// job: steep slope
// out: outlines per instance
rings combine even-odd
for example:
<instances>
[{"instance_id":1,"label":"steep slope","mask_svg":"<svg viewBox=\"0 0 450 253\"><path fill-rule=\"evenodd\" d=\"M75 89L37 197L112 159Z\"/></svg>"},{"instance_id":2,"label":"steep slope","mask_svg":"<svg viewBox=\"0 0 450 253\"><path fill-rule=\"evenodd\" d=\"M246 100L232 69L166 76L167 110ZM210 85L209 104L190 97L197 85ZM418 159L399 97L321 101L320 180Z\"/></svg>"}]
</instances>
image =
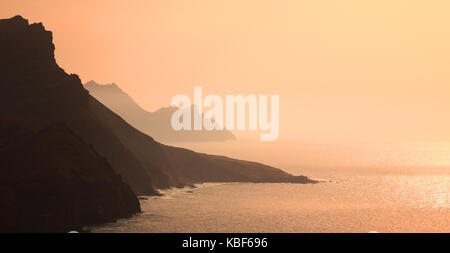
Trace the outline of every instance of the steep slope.
<instances>
[{"instance_id":1,"label":"steep slope","mask_svg":"<svg viewBox=\"0 0 450 253\"><path fill-rule=\"evenodd\" d=\"M194 142L219 141L234 140L235 136L230 131L226 130L217 131L217 130L208 131L204 130L198 131L177 131L173 130L170 124L171 116L178 109L173 107L168 107L162 108L154 112L148 112L141 108L129 95L124 92L115 84L100 85L93 81L90 81L83 86L89 91L89 93L94 97L123 118L130 124L139 130L151 136L157 140L165 143L176 142L185 142L189 141ZM197 113L193 106L191 108L191 115Z\"/></svg>"},{"instance_id":2,"label":"steep slope","mask_svg":"<svg viewBox=\"0 0 450 253\"><path fill-rule=\"evenodd\" d=\"M56 122L63 122L86 143L91 145L102 156L106 158L113 168L133 190L137 195L156 194L155 188L163 188L203 182L218 181L277 182L295 182L304 183L315 182L303 177L295 177L273 167L221 157L201 154L186 150L163 145L132 127L120 117L91 96L83 87L77 75L68 75L55 63L51 32L46 31L41 23L29 25L27 20L19 16L10 19L0 20L0 83L2 90L0 94L0 146L5 146L14 141L13 136L22 135L34 129L41 129Z\"/></svg>"},{"instance_id":3,"label":"steep slope","mask_svg":"<svg viewBox=\"0 0 450 253\"><path fill-rule=\"evenodd\" d=\"M147 170L138 161L125 145L115 136L113 132L90 108L91 104L96 102L82 86L80 79L75 75L67 75L56 63L54 57L54 47L52 43L52 34L44 29L43 24L33 24L29 25L27 20L18 16L10 19L0 21L0 79L2 91L0 95L0 145L10 141L11 136L17 136L35 129L40 129L55 122L63 122L85 141L94 146L97 152L106 157L113 167L132 187L135 192L141 194L152 194L156 193ZM114 114L105 108L106 113Z\"/></svg>"},{"instance_id":4,"label":"steep slope","mask_svg":"<svg viewBox=\"0 0 450 253\"><path fill-rule=\"evenodd\" d=\"M64 232L81 229L85 225L109 221L127 216L140 211L139 202L129 186L123 183L120 176L116 175L107 161L86 144L68 128L63 124L55 124L40 130L28 133L22 136L16 136L14 142L0 149L0 211L1 209L0 232Z\"/></svg>"}]
</instances>

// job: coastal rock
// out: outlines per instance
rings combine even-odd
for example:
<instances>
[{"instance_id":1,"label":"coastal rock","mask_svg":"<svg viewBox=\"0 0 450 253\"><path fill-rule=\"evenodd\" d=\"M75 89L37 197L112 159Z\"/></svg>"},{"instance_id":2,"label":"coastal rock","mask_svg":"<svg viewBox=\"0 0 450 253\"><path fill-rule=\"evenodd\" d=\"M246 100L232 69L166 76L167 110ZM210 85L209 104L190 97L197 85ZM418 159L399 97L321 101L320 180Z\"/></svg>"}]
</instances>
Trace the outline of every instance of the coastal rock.
<instances>
[{"instance_id":1,"label":"coastal rock","mask_svg":"<svg viewBox=\"0 0 450 253\"><path fill-rule=\"evenodd\" d=\"M20 16L0 21L0 79L2 91L0 95L0 147L7 147L16 141L16 137L32 132L37 129L43 129L50 125L62 123L85 143L107 160L113 169L132 190L136 195L158 195L157 189L173 187L181 187L204 182L278 182L301 183L314 182L301 177L296 177L276 168L258 163L199 153L184 149L164 145L136 129L93 97L84 88L78 76L73 74L69 75L55 63L51 32L46 31L41 24L30 24Z\"/></svg>"},{"instance_id":2,"label":"coastal rock","mask_svg":"<svg viewBox=\"0 0 450 253\"><path fill-rule=\"evenodd\" d=\"M0 150L0 207L0 232L66 232L72 230L81 230L84 225L110 221L129 216L140 211L139 202L132 191L113 170L107 161L86 144L67 127L63 124L55 124L43 129L29 133L23 136L18 136L14 142Z\"/></svg>"}]
</instances>

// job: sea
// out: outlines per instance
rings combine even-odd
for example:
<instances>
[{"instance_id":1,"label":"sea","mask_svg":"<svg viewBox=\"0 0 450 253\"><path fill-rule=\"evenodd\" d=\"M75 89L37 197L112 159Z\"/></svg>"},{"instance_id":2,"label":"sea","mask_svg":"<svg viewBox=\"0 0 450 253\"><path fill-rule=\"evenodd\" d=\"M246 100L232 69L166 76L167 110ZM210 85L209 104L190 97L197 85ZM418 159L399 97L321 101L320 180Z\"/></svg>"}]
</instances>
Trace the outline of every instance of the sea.
<instances>
[{"instance_id":1,"label":"sea","mask_svg":"<svg viewBox=\"0 0 450 253\"><path fill-rule=\"evenodd\" d=\"M322 148L321 154L317 154L317 146L310 149L302 147L292 150L294 146L268 146L261 148L261 144L255 146L257 154L237 153L235 144L230 143L228 147L222 144L215 152L244 159L260 158L265 162L281 168L295 175L305 175L321 182L316 184L262 183L209 183L197 184L195 188L178 188L162 190L163 196L151 196L140 200L142 212L129 218L88 228L93 232L121 233L140 232L259 232L332 233L349 232L410 233L429 232L446 233L450 232L450 171L446 164L450 159L449 146L424 144L411 149L386 145L376 150L362 147L360 153L348 152L348 158L342 157L329 161L326 150L336 153L336 149ZM212 151L211 144L193 144L184 143L178 144L201 152ZM376 154L378 163L361 158L375 156L369 154ZM402 157L395 164L393 157ZM310 159L314 155L321 159Z\"/></svg>"}]
</instances>

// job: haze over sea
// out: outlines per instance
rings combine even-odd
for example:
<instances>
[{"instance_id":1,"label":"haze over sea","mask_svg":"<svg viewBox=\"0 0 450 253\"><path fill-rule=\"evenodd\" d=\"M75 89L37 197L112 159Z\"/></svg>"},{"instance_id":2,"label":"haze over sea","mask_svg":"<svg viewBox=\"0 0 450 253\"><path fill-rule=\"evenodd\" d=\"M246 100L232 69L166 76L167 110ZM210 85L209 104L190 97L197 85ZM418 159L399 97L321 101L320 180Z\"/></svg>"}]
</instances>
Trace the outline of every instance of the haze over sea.
<instances>
[{"instance_id":1,"label":"haze over sea","mask_svg":"<svg viewBox=\"0 0 450 253\"><path fill-rule=\"evenodd\" d=\"M151 197L147 200L141 200L142 213L130 218L92 228L92 232L368 232L372 231L385 232L450 232L450 144L442 143L409 143L402 145L396 145L385 143L374 145L356 144L351 147L347 146L282 141L271 143L254 142L246 140L221 143L181 143L177 145L208 153L225 155L242 159L249 159L273 165L297 175L304 175L325 181L319 184L264 184L242 183L210 183L198 185L194 190L189 188L164 190L162 197Z\"/></svg>"}]
</instances>

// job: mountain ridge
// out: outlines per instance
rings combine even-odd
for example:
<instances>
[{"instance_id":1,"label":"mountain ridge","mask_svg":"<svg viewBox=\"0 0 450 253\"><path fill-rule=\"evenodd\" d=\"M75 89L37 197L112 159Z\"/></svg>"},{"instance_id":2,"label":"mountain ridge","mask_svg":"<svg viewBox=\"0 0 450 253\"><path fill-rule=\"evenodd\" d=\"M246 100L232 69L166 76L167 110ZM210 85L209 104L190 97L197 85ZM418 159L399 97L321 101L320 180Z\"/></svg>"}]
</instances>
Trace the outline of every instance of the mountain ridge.
<instances>
[{"instance_id":1,"label":"mountain ridge","mask_svg":"<svg viewBox=\"0 0 450 253\"><path fill-rule=\"evenodd\" d=\"M215 130L209 131L205 130L193 131L188 131L184 130L178 131L173 130L170 123L172 114L179 109L175 107L163 107L155 111L151 112L145 110L140 106L126 93L115 83L109 84L99 84L92 80L84 84L84 88L93 96L109 108L122 117L133 126L143 132L151 136L157 140L164 143L183 142L220 142L237 139L229 130ZM191 109L191 115L197 112L192 104Z\"/></svg>"},{"instance_id":2,"label":"mountain ridge","mask_svg":"<svg viewBox=\"0 0 450 253\"><path fill-rule=\"evenodd\" d=\"M45 30L42 24L30 24L20 16L0 21L0 53L4 56L0 60L0 73L3 91L0 95L2 105L0 111L2 118L0 125L0 145L8 142L11 138L27 132L31 129L39 129L56 122L63 122L79 137L94 148L99 155L105 157L112 167L132 189L137 195L147 195L158 194L157 190L172 187L180 187L196 183L211 182L271 182L312 183L316 182L305 177L297 177L270 166L223 157L198 153L185 149L172 147L159 143L149 136L131 126L122 118L93 97L84 89L79 77L74 74L67 74L55 61L51 32Z\"/></svg>"}]
</instances>

